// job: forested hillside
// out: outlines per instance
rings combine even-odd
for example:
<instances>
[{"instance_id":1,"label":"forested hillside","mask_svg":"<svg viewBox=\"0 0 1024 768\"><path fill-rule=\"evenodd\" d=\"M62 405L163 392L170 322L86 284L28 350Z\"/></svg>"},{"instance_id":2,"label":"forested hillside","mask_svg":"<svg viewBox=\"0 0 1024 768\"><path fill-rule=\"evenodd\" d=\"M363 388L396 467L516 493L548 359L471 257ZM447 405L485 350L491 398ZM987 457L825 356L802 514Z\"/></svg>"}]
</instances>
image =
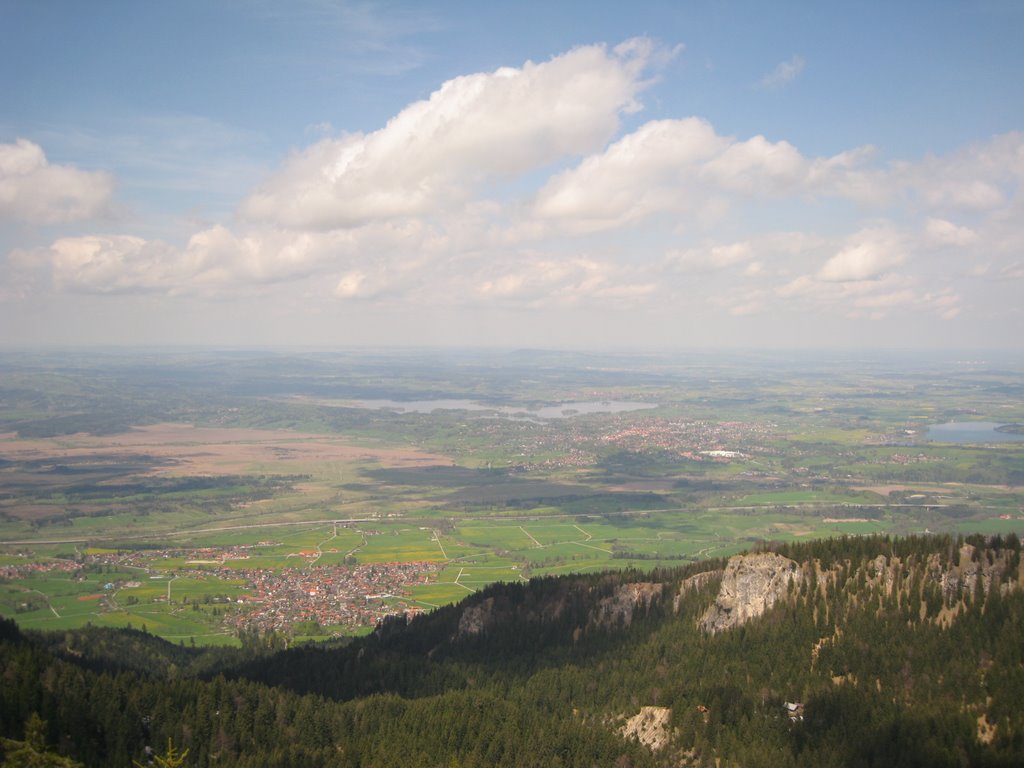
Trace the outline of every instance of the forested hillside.
<instances>
[{"instance_id":1,"label":"forested hillside","mask_svg":"<svg viewBox=\"0 0 1024 768\"><path fill-rule=\"evenodd\" d=\"M21 741L34 714L44 720L46 748L91 766L130 766L172 743L190 766L656 766L680 765L935 766L1024 765L1024 622L1020 544L1015 536L986 540L931 536L904 539L856 538L774 546L747 555L668 570L538 579L525 584L499 584L424 617L388 621L372 635L339 647L301 647L272 652L274 637L253 639L244 650L205 651L175 646L139 632L90 629L56 634L25 634L8 621L0 629L0 735Z\"/></svg>"}]
</instances>

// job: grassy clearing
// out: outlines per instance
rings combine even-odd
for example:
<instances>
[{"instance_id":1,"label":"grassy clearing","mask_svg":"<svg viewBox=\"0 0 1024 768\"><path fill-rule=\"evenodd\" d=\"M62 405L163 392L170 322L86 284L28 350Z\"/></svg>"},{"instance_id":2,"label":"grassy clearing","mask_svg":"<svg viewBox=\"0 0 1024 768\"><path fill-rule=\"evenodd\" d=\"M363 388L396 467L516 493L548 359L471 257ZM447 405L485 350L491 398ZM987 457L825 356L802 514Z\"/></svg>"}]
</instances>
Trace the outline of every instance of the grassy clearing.
<instances>
[{"instance_id":1,"label":"grassy clearing","mask_svg":"<svg viewBox=\"0 0 1024 768\"><path fill-rule=\"evenodd\" d=\"M556 543L583 540L587 540L591 535L572 524L541 523L524 524L523 529L534 539L542 545L550 545Z\"/></svg>"},{"instance_id":2,"label":"grassy clearing","mask_svg":"<svg viewBox=\"0 0 1024 768\"><path fill-rule=\"evenodd\" d=\"M824 523L815 529L815 535L820 536L864 535L881 534L888 528L887 524L881 521L867 521L847 520L830 523Z\"/></svg>"},{"instance_id":3,"label":"grassy clearing","mask_svg":"<svg viewBox=\"0 0 1024 768\"><path fill-rule=\"evenodd\" d=\"M648 556L655 559L659 556L669 559L693 556L709 543L709 540L662 538L660 539L631 539L621 540L613 545L613 549L618 555L637 554Z\"/></svg>"},{"instance_id":4,"label":"grassy clearing","mask_svg":"<svg viewBox=\"0 0 1024 768\"><path fill-rule=\"evenodd\" d=\"M455 528L455 536L470 547L500 550L511 550L536 546L527 533L523 531L519 524L507 524L477 525L461 525Z\"/></svg>"},{"instance_id":5,"label":"grassy clearing","mask_svg":"<svg viewBox=\"0 0 1024 768\"><path fill-rule=\"evenodd\" d=\"M404 528L369 536L365 545L356 552L357 561L362 564L393 562L441 562L446 560L437 541L433 540L433 531L416 528Z\"/></svg>"},{"instance_id":6,"label":"grassy clearing","mask_svg":"<svg viewBox=\"0 0 1024 768\"><path fill-rule=\"evenodd\" d=\"M252 546L265 541L278 541L277 537L268 528L257 528L251 530L227 531L204 533L199 533L190 537L190 543L197 547L219 547Z\"/></svg>"},{"instance_id":7,"label":"grassy clearing","mask_svg":"<svg viewBox=\"0 0 1024 768\"><path fill-rule=\"evenodd\" d=\"M329 549L335 549L342 555L362 545L364 536L360 533L346 528L338 528L336 537L333 535L319 543L325 552Z\"/></svg>"},{"instance_id":8,"label":"grassy clearing","mask_svg":"<svg viewBox=\"0 0 1024 768\"><path fill-rule=\"evenodd\" d=\"M159 455L198 463L225 478L220 485L185 491L189 465L176 464L165 494L120 494L100 482L93 488L96 505L64 525L46 524L45 516L66 506L68 495L44 495L17 501L23 513L41 518L0 520L0 538L87 539L87 543L32 546L33 558L60 555L67 558L146 540L184 549L210 547L224 551L173 557L140 555L139 561L163 578L151 580L135 571L88 576L78 583L58 573L0 584L0 612L26 624L70 626L88 621L141 626L162 634L220 643L210 602L244 593L241 583L225 583L215 572L222 565L241 570L308 569L319 549L318 566L340 566L351 552L358 563L448 562L434 583L412 587L414 598L432 606L454 601L493 581L631 566L649 568L735 552L760 540L933 531L1000 533L1022 530L1018 449L921 444L912 448L882 442L921 421L939 421L963 407L984 408L976 383L966 381L960 394L891 383L889 375L868 381L859 374L827 391L820 378L774 380L765 372L764 384L728 382L729 373L698 388L661 386L647 394L665 402L660 410L636 415L646 429L660 419L703 423L693 439L712 441L651 452L642 446L608 446L609 421L590 417L543 425L473 420L465 414L418 414L296 412L268 398L241 413L235 426L305 425L312 434L243 432L220 426L216 435L172 426ZM540 380L528 388L538 400L569 402L578 385ZM717 447L741 450L745 457L726 461L692 461L681 453ZM901 503L916 492L928 494L927 505L883 509L878 520L857 505ZM602 398L636 399L639 389L601 382ZM303 477L260 499L266 475ZM71 435L51 441L63 451L79 450L94 438ZM583 467L563 461L575 448L594 453L596 464ZM411 442L438 450L436 466L426 466ZM141 587L103 590L108 581L140 580ZM361 519L338 528L318 521L334 518ZM764 432L750 432L740 421L773 425ZM2 553L0 565L21 565L25 560ZM993 394L992 407L1008 408L1007 397ZM472 398L485 395L487 387L474 382ZM628 431L632 416L618 415L615 420ZM330 438L331 430L360 438ZM867 490L897 486L897 494ZM969 507L945 512L937 504ZM444 466L452 455L461 466Z\"/></svg>"},{"instance_id":9,"label":"grassy clearing","mask_svg":"<svg viewBox=\"0 0 1024 768\"><path fill-rule=\"evenodd\" d=\"M471 546L455 537L442 535L440 539L440 544L449 560L459 560L476 557L491 551L489 547Z\"/></svg>"},{"instance_id":10,"label":"grassy clearing","mask_svg":"<svg viewBox=\"0 0 1024 768\"><path fill-rule=\"evenodd\" d=\"M568 562L556 562L529 568L529 576L565 575L571 573L588 573L609 569L608 560L579 559Z\"/></svg>"},{"instance_id":11,"label":"grassy clearing","mask_svg":"<svg viewBox=\"0 0 1024 768\"><path fill-rule=\"evenodd\" d=\"M815 503L862 504L871 504L882 503L883 499L879 495L866 493L850 494L842 494L820 491L786 491L779 492L751 494L743 497L736 502L735 506L768 505L804 504Z\"/></svg>"},{"instance_id":12,"label":"grassy clearing","mask_svg":"<svg viewBox=\"0 0 1024 768\"><path fill-rule=\"evenodd\" d=\"M149 632L165 637L181 637L212 634L217 631L201 612L185 611L173 612L166 606L151 606L144 608L124 609L103 614L92 622L100 626L145 628Z\"/></svg>"},{"instance_id":13,"label":"grassy clearing","mask_svg":"<svg viewBox=\"0 0 1024 768\"><path fill-rule=\"evenodd\" d=\"M309 562L314 563L316 567L330 567L348 565L350 556L345 552L341 551L337 552L325 552L317 559L314 562L311 558Z\"/></svg>"},{"instance_id":14,"label":"grassy clearing","mask_svg":"<svg viewBox=\"0 0 1024 768\"><path fill-rule=\"evenodd\" d=\"M298 552L290 552L274 555L270 554L266 555L262 554L250 556L246 559L225 559L225 565L234 568L250 570L251 569L263 569L277 571L287 568L302 568L313 558L302 557Z\"/></svg>"},{"instance_id":15,"label":"grassy clearing","mask_svg":"<svg viewBox=\"0 0 1024 768\"><path fill-rule=\"evenodd\" d=\"M471 564L467 565L452 565L442 570L438 577L438 583L448 582L453 583L483 585L497 581L516 581L520 579L520 567L513 565L482 565Z\"/></svg>"},{"instance_id":16,"label":"grassy clearing","mask_svg":"<svg viewBox=\"0 0 1024 768\"><path fill-rule=\"evenodd\" d=\"M1001 519L997 518L986 520L964 522L953 526L957 531L963 533L981 533L987 535L1014 533L1021 534L1024 530L1024 519L1018 516L1010 519Z\"/></svg>"},{"instance_id":17,"label":"grassy clearing","mask_svg":"<svg viewBox=\"0 0 1024 768\"><path fill-rule=\"evenodd\" d=\"M41 574L4 584L0 592L0 614L13 617L26 627L51 628L64 628L80 626L86 622L103 623L112 615L117 626L122 626L134 616L168 616L154 621L161 627L178 614L190 613L186 621L191 634L195 626L209 631L212 621L208 614L210 602L236 596L244 591L241 582L210 577L199 578L149 579L127 571L112 571L103 573L89 573L73 578L66 574ZM192 600L202 602L207 610L182 608L181 604ZM169 584L172 602L166 603Z\"/></svg>"},{"instance_id":18,"label":"grassy clearing","mask_svg":"<svg viewBox=\"0 0 1024 768\"><path fill-rule=\"evenodd\" d=\"M419 603L426 604L426 607L435 607L460 601L476 590L448 582L440 583L425 585L417 585L411 589L411 599Z\"/></svg>"},{"instance_id":19,"label":"grassy clearing","mask_svg":"<svg viewBox=\"0 0 1024 768\"><path fill-rule=\"evenodd\" d=\"M326 526L302 530L293 530L279 534L276 539L284 546L297 550L306 550L315 548L320 543L333 536L333 526Z\"/></svg>"}]
</instances>

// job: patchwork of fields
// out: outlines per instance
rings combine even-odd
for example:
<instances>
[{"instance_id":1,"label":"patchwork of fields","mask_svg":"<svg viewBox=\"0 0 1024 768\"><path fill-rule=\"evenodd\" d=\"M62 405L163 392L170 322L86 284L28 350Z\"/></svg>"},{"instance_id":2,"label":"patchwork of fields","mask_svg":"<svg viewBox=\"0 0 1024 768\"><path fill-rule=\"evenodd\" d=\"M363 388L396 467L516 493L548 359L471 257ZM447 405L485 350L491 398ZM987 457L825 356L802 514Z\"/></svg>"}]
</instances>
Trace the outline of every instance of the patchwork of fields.
<instances>
[{"instance_id":1,"label":"patchwork of fields","mask_svg":"<svg viewBox=\"0 0 1024 768\"><path fill-rule=\"evenodd\" d=\"M429 377L395 374L373 381L397 401L418 394L417 410L375 409L351 405L350 394L371 391L364 375L349 372L329 381L339 394L314 398L254 393L224 393L227 384L204 380L175 408L137 405L138 425L95 434L98 414L115 410L124 388L163 385L126 379L101 396L66 393L98 389L99 371L80 371L41 407L53 376L23 372L15 389L0 375L0 610L27 628L69 628L87 623L138 627L183 642L234 643L243 628L315 637L365 631L385 615L442 606L496 581L611 568L651 568L734 553L767 540L933 532L1024 533L1024 444L944 444L925 439L921 424L959 417L968 402L977 418L1024 421L1024 408L1013 375L973 373L936 390L925 377L899 377L848 370L804 378L721 370L693 381L693 374L531 367L527 377L480 369ZM522 409L431 410L429 396L444 391L444 406L515 388ZM323 375L287 379L295 391L324 389ZM529 415L551 402L576 402L548 420ZM617 412L601 403L638 403L636 409ZM270 372L265 386L277 393L281 374Z\"/></svg>"}]
</instances>

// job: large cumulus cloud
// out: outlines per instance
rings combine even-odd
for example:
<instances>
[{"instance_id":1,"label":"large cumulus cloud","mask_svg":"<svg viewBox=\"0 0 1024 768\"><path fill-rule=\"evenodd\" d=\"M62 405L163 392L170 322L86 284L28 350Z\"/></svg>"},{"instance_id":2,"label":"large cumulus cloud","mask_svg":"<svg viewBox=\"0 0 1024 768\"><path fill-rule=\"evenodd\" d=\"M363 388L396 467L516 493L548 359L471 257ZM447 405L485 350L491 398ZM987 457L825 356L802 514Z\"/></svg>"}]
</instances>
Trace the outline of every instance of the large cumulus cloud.
<instances>
[{"instance_id":1,"label":"large cumulus cloud","mask_svg":"<svg viewBox=\"0 0 1024 768\"><path fill-rule=\"evenodd\" d=\"M391 302L396 306L467 306L536 309L594 307L618 311L655 307L661 312L723 312L737 317L786 311L877 319L911 311L952 319L970 310L970 296L959 287L965 280L1006 282L1024 277L1024 200L1024 133L1007 133L940 155L881 162L870 145L813 157L783 137L724 135L708 120L694 116L640 120L640 98L670 51L644 39L611 48L599 45L576 48L550 60L453 78L425 99L408 105L377 131L330 137L297 151L240 203L236 221L198 226L175 242L145 239L132 234L67 235L42 248L19 250L17 264L46 265L58 289L91 293L147 292L217 294L270 290L304 281L303 290L332 302ZM17 177L19 217L55 221L92 215L108 202L112 181L105 176L47 164L40 148L24 141L0 157L0 212L8 211L2 185ZM47 191L59 186L70 195L66 204Z\"/></svg>"},{"instance_id":2,"label":"large cumulus cloud","mask_svg":"<svg viewBox=\"0 0 1024 768\"><path fill-rule=\"evenodd\" d=\"M49 164L41 146L20 137L14 143L0 143L0 217L31 224L58 224L87 219L103 213L110 201L114 186L112 177L106 173L84 171L71 166Z\"/></svg>"},{"instance_id":3,"label":"large cumulus cloud","mask_svg":"<svg viewBox=\"0 0 1024 768\"><path fill-rule=\"evenodd\" d=\"M546 62L459 77L446 82L427 99L407 106L378 131L324 140L296 154L242 204L242 213L249 219L297 228L327 229L356 226L372 220L431 214L439 207L466 199L476 185L487 178L517 175L555 161L601 148L618 131L620 114L637 109L636 97L643 84L640 77L655 47L650 42L634 41L609 51L603 46L580 47Z\"/></svg>"}]
</instances>

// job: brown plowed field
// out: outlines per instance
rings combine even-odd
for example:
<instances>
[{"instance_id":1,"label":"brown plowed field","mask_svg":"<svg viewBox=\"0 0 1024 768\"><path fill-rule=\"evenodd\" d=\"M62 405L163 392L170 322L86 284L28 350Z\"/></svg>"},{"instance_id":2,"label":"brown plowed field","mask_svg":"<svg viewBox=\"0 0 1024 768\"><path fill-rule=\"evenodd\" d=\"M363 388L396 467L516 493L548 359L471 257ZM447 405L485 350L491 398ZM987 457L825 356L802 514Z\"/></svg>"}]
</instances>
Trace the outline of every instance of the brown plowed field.
<instances>
[{"instance_id":1,"label":"brown plowed field","mask_svg":"<svg viewBox=\"0 0 1024 768\"><path fill-rule=\"evenodd\" d=\"M450 458L410 448L382 448L353 445L343 436L308 433L286 430L268 430L241 428L212 428L168 423L135 428L128 432L109 436L81 434L51 438L20 440L12 433L0 433L0 456L12 460L81 457L149 456L171 462L155 471L164 474L187 475L226 475L246 473L254 464L273 464L275 473L301 472L301 465L325 462L372 462L384 467L400 467L453 464Z\"/></svg>"}]
</instances>

